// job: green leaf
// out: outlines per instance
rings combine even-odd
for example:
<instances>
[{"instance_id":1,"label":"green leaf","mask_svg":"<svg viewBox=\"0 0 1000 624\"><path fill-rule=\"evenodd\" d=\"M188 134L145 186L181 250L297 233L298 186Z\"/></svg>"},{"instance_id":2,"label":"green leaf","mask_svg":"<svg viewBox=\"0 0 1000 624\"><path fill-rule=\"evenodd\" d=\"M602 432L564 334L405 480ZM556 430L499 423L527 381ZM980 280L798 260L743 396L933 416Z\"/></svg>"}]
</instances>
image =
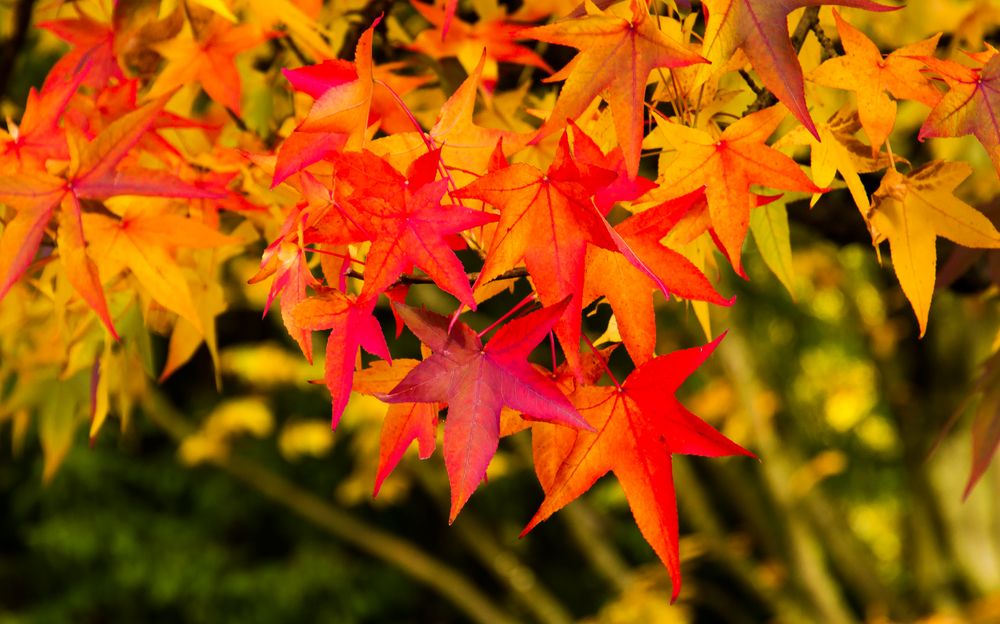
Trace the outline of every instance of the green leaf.
<instances>
[{"instance_id":1,"label":"green leaf","mask_svg":"<svg viewBox=\"0 0 1000 624\"><path fill-rule=\"evenodd\" d=\"M778 200L752 210L750 217L750 229L764 262L789 292L793 299L795 298L794 285L794 277L787 210L784 201Z\"/></svg>"}]
</instances>

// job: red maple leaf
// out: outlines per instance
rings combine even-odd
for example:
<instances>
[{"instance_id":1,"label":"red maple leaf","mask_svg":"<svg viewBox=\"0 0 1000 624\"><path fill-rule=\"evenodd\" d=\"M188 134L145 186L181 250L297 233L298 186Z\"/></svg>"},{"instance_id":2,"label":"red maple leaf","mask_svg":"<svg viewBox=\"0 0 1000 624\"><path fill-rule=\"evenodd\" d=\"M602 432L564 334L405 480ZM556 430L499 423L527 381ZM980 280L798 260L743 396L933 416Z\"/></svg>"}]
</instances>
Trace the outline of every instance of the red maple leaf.
<instances>
[{"instance_id":1,"label":"red maple leaf","mask_svg":"<svg viewBox=\"0 0 1000 624\"><path fill-rule=\"evenodd\" d=\"M579 365L580 316L582 309L582 293L587 243L621 253L655 281L660 281L615 233L593 203L594 194L618 178L614 172L575 161L570 151L568 139L564 133L552 163L546 173L530 165L520 163L494 170L453 194L457 197L481 199L500 208L501 215L477 283L486 283L523 262L532 276L542 304L552 305L569 296L570 301L555 328L569 363L576 369Z\"/></svg>"},{"instance_id":2,"label":"red maple leaf","mask_svg":"<svg viewBox=\"0 0 1000 624\"><path fill-rule=\"evenodd\" d=\"M338 186L351 189L343 193L341 201L372 242L365 263L365 281L361 297L376 297L393 285L401 275L415 265L424 271L444 290L456 296L462 303L474 309L476 305L468 279L461 263L449 245L448 236L495 221L497 215L458 206L441 204L449 182L445 180L436 180L441 150L434 150L414 161L405 177L383 159L369 152L339 154L335 158Z\"/></svg>"},{"instance_id":3,"label":"red maple leaf","mask_svg":"<svg viewBox=\"0 0 1000 624\"><path fill-rule=\"evenodd\" d=\"M450 521L454 519L485 475L487 467L498 446L501 408L506 406L526 414L530 419L557 423L576 428L590 429L556 385L526 361L528 354L546 336L569 303L568 298L556 305L542 309L505 324L484 347L481 338L465 324L457 323L449 330L452 319L402 305L395 306L406 324L434 353L416 367L389 393L375 395L389 403L445 403L449 406L444 435L444 456L452 491Z\"/></svg>"},{"instance_id":4,"label":"red maple leaf","mask_svg":"<svg viewBox=\"0 0 1000 624\"><path fill-rule=\"evenodd\" d=\"M318 295L301 301L293 310L294 324L305 330L331 330L327 343L324 365L324 380L332 399L332 414L331 427L336 427L350 396L358 350L362 346L369 352L386 360L391 358L381 327L372 314L377 299L359 300L333 289L323 289Z\"/></svg>"}]
</instances>

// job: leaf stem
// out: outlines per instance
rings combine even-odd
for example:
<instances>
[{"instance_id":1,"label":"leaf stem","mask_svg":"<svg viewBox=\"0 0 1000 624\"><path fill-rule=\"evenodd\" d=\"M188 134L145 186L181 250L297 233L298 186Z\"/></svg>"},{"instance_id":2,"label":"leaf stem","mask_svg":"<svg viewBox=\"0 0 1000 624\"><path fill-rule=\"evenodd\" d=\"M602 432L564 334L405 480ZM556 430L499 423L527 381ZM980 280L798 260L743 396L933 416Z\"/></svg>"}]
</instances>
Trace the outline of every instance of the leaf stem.
<instances>
[{"instance_id":1,"label":"leaf stem","mask_svg":"<svg viewBox=\"0 0 1000 624\"><path fill-rule=\"evenodd\" d=\"M519 309L535 300L536 294L532 292L510 310L477 334L480 338L510 317L518 311Z\"/></svg>"},{"instance_id":2,"label":"leaf stem","mask_svg":"<svg viewBox=\"0 0 1000 624\"><path fill-rule=\"evenodd\" d=\"M581 332L581 335L588 346L601 363L602 367L612 381L617 390L620 392L622 391L622 386L610 369L607 361L585 333Z\"/></svg>"}]
</instances>

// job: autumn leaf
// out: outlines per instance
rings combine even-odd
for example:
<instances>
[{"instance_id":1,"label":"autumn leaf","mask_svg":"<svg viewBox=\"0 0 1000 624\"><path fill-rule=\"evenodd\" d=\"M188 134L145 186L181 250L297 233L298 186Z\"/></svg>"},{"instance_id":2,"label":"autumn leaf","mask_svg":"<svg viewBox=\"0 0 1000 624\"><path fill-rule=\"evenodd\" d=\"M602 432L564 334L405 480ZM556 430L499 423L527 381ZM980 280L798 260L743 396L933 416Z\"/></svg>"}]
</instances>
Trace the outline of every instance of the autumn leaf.
<instances>
[{"instance_id":1,"label":"autumn leaf","mask_svg":"<svg viewBox=\"0 0 1000 624\"><path fill-rule=\"evenodd\" d=\"M218 197L217 193L192 187L164 172L135 168L115 169L149 128L166 103L165 96L117 119L92 140L86 141L77 130L68 133L70 162L62 177L43 172L31 172L14 175L0 175L0 200L18 211L0 237L0 300L23 274L36 254L46 227L57 206L61 206L57 244L68 279L78 293L96 313L111 334L117 337L101 288L96 266L87 253L80 206L80 199L105 199L117 195L145 195L196 198Z\"/></svg>"},{"instance_id":2,"label":"autumn leaf","mask_svg":"<svg viewBox=\"0 0 1000 624\"><path fill-rule=\"evenodd\" d=\"M316 287L319 283L310 270L306 252L320 245L336 249L348 243L367 240L369 236L334 202L334 193L308 172L304 172L298 179L304 201L290 210L275 236L262 255L260 270L248 280L251 285L273 276L262 314L266 315L274 301L279 295L282 321L290 335L297 343L308 361L312 363L312 343L310 331L295 324L293 309L307 297L307 287ZM350 255L341 249L342 260L350 269ZM337 284L341 291L346 290L346 285Z\"/></svg>"},{"instance_id":3,"label":"autumn leaf","mask_svg":"<svg viewBox=\"0 0 1000 624\"><path fill-rule=\"evenodd\" d=\"M545 493L557 484L556 477L563 463L572 450L576 442L577 430L543 421L528 421L527 425L531 428L532 448L532 459L536 476ZM581 374L579 380L565 361L553 372L552 379L572 402L577 389L595 385L608 369L608 359L620 344L616 344L581 354Z\"/></svg>"},{"instance_id":4,"label":"autumn leaf","mask_svg":"<svg viewBox=\"0 0 1000 624\"><path fill-rule=\"evenodd\" d=\"M507 406L528 415L531 419L557 423L572 427L590 429L554 383L536 370L525 358L550 331L569 303L565 300L556 305L542 309L503 325L484 348L481 338L466 325L457 322L449 331L450 318L401 305L395 307L410 328L434 353L416 367L389 393L375 395L388 403L447 403L449 407L444 432L444 456L452 491L449 522L452 522L486 474L486 469L498 446L501 408Z\"/></svg>"},{"instance_id":5,"label":"autumn leaf","mask_svg":"<svg viewBox=\"0 0 1000 624\"><path fill-rule=\"evenodd\" d=\"M661 122L659 128L668 142L678 151L676 157L665 166L658 181L660 188L650 194L649 198L658 201L683 195L704 187L707 199L711 225L735 270L742 274L741 251L749 224L750 209L757 204L750 191L750 186L755 185L784 190L815 193L824 191L809 180L793 160L764 143L788 113L783 106L778 105L747 116L730 125L718 137L675 123Z\"/></svg>"},{"instance_id":6,"label":"autumn leaf","mask_svg":"<svg viewBox=\"0 0 1000 624\"><path fill-rule=\"evenodd\" d=\"M501 212L500 219L490 243L484 264L476 283L487 283L523 262L530 274L543 304L554 305L569 296L570 301L555 328L568 360L576 367L579 356L580 324L585 257L588 243L611 250L618 249L610 227L592 203L592 194L616 178L613 172L576 163L570 151L567 136L563 134L554 161L545 173L530 165L519 163L493 171L454 193L454 197L480 199L498 207Z\"/></svg>"},{"instance_id":7,"label":"autumn leaf","mask_svg":"<svg viewBox=\"0 0 1000 624\"><path fill-rule=\"evenodd\" d=\"M704 0L703 5L707 18L702 53L713 65L710 71L719 72L738 49L744 52L766 88L775 95L814 136L819 137L805 101L803 73L788 33L787 16L797 9L809 6L834 5L858 8L873 11L891 11L900 8L877 4L868 0ZM710 70L703 70L706 75Z\"/></svg>"},{"instance_id":8,"label":"autumn leaf","mask_svg":"<svg viewBox=\"0 0 1000 624\"><path fill-rule=\"evenodd\" d=\"M336 428L350 396L358 350L362 347L370 353L391 361L391 357L380 325L373 315L376 299L359 300L333 289L322 289L316 296L304 299L296 305L292 313L295 326L309 331L330 330L326 350L324 365L324 381L331 394L332 402L331 408L332 412L331 427Z\"/></svg>"},{"instance_id":9,"label":"autumn leaf","mask_svg":"<svg viewBox=\"0 0 1000 624\"><path fill-rule=\"evenodd\" d=\"M468 279L461 264L445 237L498 220L496 215L459 206L440 204L448 188L448 180L434 180L438 170L440 151L431 152L414 161L406 178L378 156L366 151L359 154L349 153L336 156L337 178L353 188L340 200L353 210L358 223L372 242L365 261L365 277L361 298L376 297L394 284L398 277L413 266L419 267L442 288L473 309L476 305Z\"/></svg>"},{"instance_id":10,"label":"autumn leaf","mask_svg":"<svg viewBox=\"0 0 1000 624\"><path fill-rule=\"evenodd\" d=\"M172 92L178 87L192 83L199 83L210 98L239 115L241 111L240 101L242 92L240 77L235 65L235 59L237 55L257 46L270 36L254 25L234 26L229 20L214 14L206 25L196 31L186 28L179 36L155 45L154 49L164 57L166 63L148 93L148 97L157 97Z\"/></svg>"},{"instance_id":11,"label":"autumn leaf","mask_svg":"<svg viewBox=\"0 0 1000 624\"><path fill-rule=\"evenodd\" d=\"M845 54L826 61L811 73L810 79L822 85L853 91L857 93L857 108L861 123L870 141L872 157L876 156L891 132L896 119L896 103L888 94L897 99L917 100L928 106L934 106L941 97L940 92L921 71L924 64L917 58L932 55L940 38L939 34L920 42L897 49L884 56L876 45L861 32L842 19L835 9L834 15Z\"/></svg>"},{"instance_id":12,"label":"autumn leaf","mask_svg":"<svg viewBox=\"0 0 1000 624\"><path fill-rule=\"evenodd\" d=\"M984 215L953 195L954 189L973 172L968 164L955 162L933 161L905 176L892 169L887 172L873 198L870 220L875 245L888 238L894 269L904 293L911 303L919 324L921 338L925 332L936 277L936 237L941 236L967 247L1000 248L1000 233Z\"/></svg>"},{"instance_id":13,"label":"autumn leaf","mask_svg":"<svg viewBox=\"0 0 1000 624\"><path fill-rule=\"evenodd\" d=\"M205 329L183 272L174 257L177 248L208 248L237 243L233 239L194 220L173 214L142 210L132 207L120 219L98 213L83 213L82 222L90 242L90 253L97 261L98 268L104 268L102 275L109 276L126 267L155 301L184 318L199 332Z\"/></svg>"},{"instance_id":14,"label":"autumn leaf","mask_svg":"<svg viewBox=\"0 0 1000 624\"><path fill-rule=\"evenodd\" d=\"M605 11L593 12L584 17L564 20L553 24L525 30L523 34L539 40L577 48L581 51L567 66L547 80L566 80L547 121L539 130L539 139L564 127L568 119L576 119L597 96L605 93L614 117L615 128L625 161L629 177L635 177L638 171L644 124L644 92L649 74L653 69L680 67L703 61L701 57L664 35L650 16L644 2L632 0L630 4L631 16L627 19ZM594 9L593 5L588 5L588 12Z\"/></svg>"},{"instance_id":15,"label":"autumn leaf","mask_svg":"<svg viewBox=\"0 0 1000 624\"><path fill-rule=\"evenodd\" d=\"M994 52L981 68L970 68L951 61L929 58L923 59L929 68L944 79L949 88L929 114L919 131L918 140L939 137L955 137L973 134L985 148L998 175L1000 175L1000 55Z\"/></svg>"},{"instance_id":16,"label":"autumn leaf","mask_svg":"<svg viewBox=\"0 0 1000 624\"><path fill-rule=\"evenodd\" d=\"M673 395L683 381L695 371L715 349L722 336L707 345L675 352L652 359L635 370L619 388L610 386L579 386L570 398L596 432L580 431L549 487L539 509L523 531L522 535L585 492L603 475L612 470L622 486L640 531L669 570L673 586L673 599L677 599L681 584L678 550L678 522L672 474L672 453L709 456L754 455L721 434L685 408Z\"/></svg>"},{"instance_id":17,"label":"autumn leaf","mask_svg":"<svg viewBox=\"0 0 1000 624\"><path fill-rule=\"evenodd\" d=\"M373 494L377 496L382 484L402 458L406 450L415 440L418 444L419 457L424 460L431 456L436 444L436 434L440 405L436 403L396 403L389 406L384 419L380 436L379 459ZM394 359L391 365L385 362L376 361L369 367L357 372L353 384L353 391L370 395L390 393L419 364L420 360Z\"/></svg>"},{"instance_id":18,"label":"autumn leaf","mask_svg":"<svg viewBox=\"0 0 1000 624\"><path fill-rule=\"evenodd\" d=\"M858 111L846 105L825 120L816 125L819 141L802 126L797 127L776 142L773 147L780 148L789 145L809 145L811 175L814 183L823 187L831 186L838 172L860 212L866 220L870 207L869 197L859 174L873 172L888 168L893 163L887 153L882 152L873 156L870 148L856 136L861 127ZM814 206L821 195L814 193L810 205Z\"/></svg>"},{"instance_id":19,"label":"autumn leaf","mask_svg":"<svg viewBox=\"0 0 1000 624\"><path fill-rule=\"evenodd\" d=\"M374 88L374 79L372 57L372 47L374 28L381 21L377 19L359 38L355 53L354 70L356 78L336 85L326 90L320 98L315 101L306 117L284 141L278 151L272 187L277 186L289 176L335 152L344 149L359 150L365 142Z\"/></svg>"},{"instance_id":20,"label":"autumn leaf","mask_svg":"<svg viewBox=\"0 0 1000 624\"><path fill-rule=\"evenodd\" d=\"M634 362L641 365L653 358L656 341L656 326L652 292L657 288L653 281L637 269L623 255L593 245L587 252L587 267L583 299L587 303L604 295L614 311L624 344ZM670 292L685 298L708 301L720 305L729 305L733 302L722 297L699 270L684 256L660 243L672 227L695 202L704 201L704 193L700 189L687 195L666 202L637 214L620 223L615 229L631 248L663 281Z\"/></svg>"}]
</instances>

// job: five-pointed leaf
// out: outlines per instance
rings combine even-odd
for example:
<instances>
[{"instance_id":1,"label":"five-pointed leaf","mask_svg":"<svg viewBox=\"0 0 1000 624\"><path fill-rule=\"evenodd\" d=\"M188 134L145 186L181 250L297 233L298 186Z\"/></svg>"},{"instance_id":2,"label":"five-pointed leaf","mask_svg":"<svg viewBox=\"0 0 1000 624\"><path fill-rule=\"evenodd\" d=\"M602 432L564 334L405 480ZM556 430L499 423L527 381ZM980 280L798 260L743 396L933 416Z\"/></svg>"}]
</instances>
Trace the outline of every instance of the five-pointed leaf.
<instances>
[{"instance_id":1,"label":"five-pointed leaf","mask_svg":"<svg viewBox=\"0 0 1000 624\"><path fill-rule=\"evenodd\" d=\"M221 16L214 16L202 32L194 34L186 31L180 36L159 44L154 47L166 60L166 64L150 90L149 96L155 97L172 92L178 87L194 82L199 83L210 98L240 115L241 84L240 77L235 65L235 57L240 53L255 47L269 37L258 26L249 24L236 26Z\"/></svg>"},{"instance_id":2,"label":"five-pointed leaf","mask_svg":"<svg viewBox=\"0 0 1000 624\"><path fill-rule=\"evenodd\" d=\"M984 215L954 196L953 191L971 172L971 167L965 163L934 161L905 176L892 169L887 172L873 197L871 221L875 243L888 239L895 273L916 314L922 337L925 331L936 275L936 237L942 236L966 247L1000 248L1000 233Z\"/></svg>"},{"instance_id":3,"label":"five-pointed leaf","mask_svg":"<svg viewBox=\"0 0 1000 624\"><path fill-rule=\"evenodd\" d=\"M597 96L605 92L614 117L616 131L630 178L638 173L644 118L644 92L649 73L656 68L680 67L703 61L701 57L664 35L649 14L645 3L631 0L631 18L626 19L607 12L599 12L527 30L522 34L544 41L578 48L580 53L572 62L548 80L566 80L555 106L546 122L540 129L541 138L564 127L568 119L576 119Z\"/></svg>"},{"instance_id":4,"label":"five-pointed leaf","mask_svg":"<svg viewBox=\"0 0 1000 624\"><path fill-rule=\"evenodd\" d=\"M935 50L940 34L920 42L899 48L884 56L875 44L861 32L842 19L838 12L834 11L838 31L846 54L827 61L811 73L810 79L820 84L856 92L858 111L861 123L870 140L872 156L876 155L887 139L895 123L896 101L889 98L887 92L897 99L917 100L928 106L934 106L941 97L940 92L921 71L924 65L917 57L932 55Z\"/></svg>"},{"instance_id":5,"label":"five-pointed leaf","mask_svg":"<svg viewBox=\"0 0 1000 624\"><path fill-rule=\"evenodd\" d=\"M546 173L529 165L519 163L493 171L454 193L456 197L480 199L500 208L501 215L477 283L486 283L523 262L531 275L542 303L551 306L570 295L570 301L555 329L571 366L578 367L583 277L587 243L613 250L617 248L610 227L594 206L591 198L595 191L616 179L613 171L576 164L571 155L565 133L553 162Z\"/></svg>"},{"instance_id":6,"label":"five-pointed leaf","mask_svg":"<svg viewBox=\"0 0 1000 624\"><path fill-rule=\"evenodd\" d=\"M444 206L440 203L447 189L448 180L434 181L440 156L438 151L427 153L411 165L408 178L403 176L382 159L366 151L358 154L348 153L337 156L338 177L354 186L344 201L357 211L359 222L372 241L365 263L365 281L361 297L376 297L393 285L400 275L415 265L422 269L443 289L453 294L463 303L474 309L476 305L468 279L460 262L446 240L447 236L497 220L497 215L458 206Z\"/></svg>"},{"instance_id":7,"label":"five-pointed leaf","mask_svg":"<svg viewBox=\"0 0 1000 624\"><path fill-rule=\"evenodd\" d=\"M486 469L498 446L501 408L506 406L519 411L531 418L586 429L590 428L552 381L537 371L526 359L531 350L546 336L569 303L565 300L557 305L545 308L508 323L499 330L484 348L479 336L463 323L455 323L449 332L450 318L401 305L395 306L406 324L433 352L389 393L376 396L389 403L447 403L449 407L444 434L444 453L452 494L450 521L454 519L486 474Z\"/></svg>"},{"instance_id":8,"label":"five-pointed leaf","mask_svg":"<svg viewBox=\"0 0 1000 624\"><path fill-rule=\"evenodd\" d=\"M780 105L749 115L726 128L719 137L675 123L661 123L659 127L668 142L677 149L677 156L665 168L660 177L660 189L650 195L659 200L683 195L705 187L712 227L736 271L741 273L741 250L748 228L750 211L757 203L750 192L750 185L755 184L777 189L815 193L824 191L809 180L793 160L764 143L788 112Z\"/></svg>"},{"instance_id":9,"label":"five-pointed leaf","mask_svg":"<svg viewBox=\"0 0 1000 624\"><path fill-rule=\"evenodd\" d=\"M574 404L597 432L579 431L572 447L546 491L546 497L522 535L585 492L604 474L612 470L624 491L640 531L666 566L671 576L674 600L679 593L681 582L678 551L678 522L673 483L671 455L676 453L709 456L752 455L683 407L673 394L685 379L696 370L713 351L721 337L709 344L658 357L637 368L619 388L608 386L578 386L571 397Z\"/></svg>"}]
</instances>

